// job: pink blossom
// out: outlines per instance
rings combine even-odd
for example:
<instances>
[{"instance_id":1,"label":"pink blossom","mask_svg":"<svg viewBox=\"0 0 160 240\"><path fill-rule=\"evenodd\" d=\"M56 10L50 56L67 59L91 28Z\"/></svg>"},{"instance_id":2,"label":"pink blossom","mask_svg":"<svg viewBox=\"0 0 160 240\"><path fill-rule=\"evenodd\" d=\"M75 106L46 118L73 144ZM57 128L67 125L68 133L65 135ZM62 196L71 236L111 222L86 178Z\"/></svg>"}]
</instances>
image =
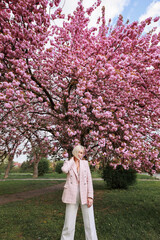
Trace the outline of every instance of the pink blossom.
<instances>
[{"instance_id":1,"label":"pink blossom","mask_svg":"<svg viewBox=\"0 0 160 240\"><path fill-rule=\"evenodd\" d=\"M68 158L68 153L66 152L64 152L63 155L64 158Z\"/></svg>"},{"instance_id":2,"label":"pink blossom","mask_svg":"<svg viewBox=\"0 0 160 240\"><path fill-rule=\"evenodd\" d=\"M57 137L59 137L60 133L59 135L59 132L56 132L55 135Z\"/></svg>"},{"instance_id":3,"label":"pink blossom","mask_svg":"<svg viewBox=\"0 0 160 240\"><path fill-rule=\"evenodd\" d=\"M16 141L25 143L31 140L33 145L42 149L43 154L51 154L61 148L63 153L69 151L75 143L83 143L87 149L87 153L92 155L104 156L111 161L111 164L115 167L123 162L125 168L131 165L138 171L144 170L150 172L159 168L159 159L156 152L159 148L160 137L157 131L160 127L159 120L160 103L159 98L160 91L159 50L159 36L153 28L152 34L147 34L143 31L147 24L151 26L152 22L156 21L160 18L153 19L149 18L141 22L124 23L122 15L118 18L116 24L112 25L110 19L107 26L105 22L104 9L103 7L101 20L98 24L97 29L89 27L89 16L101 2L98 0L86 10L83 5L83 1L79 1L76 10L64 20L61 27L51 20L64 18L61 8L54 7L60 5L60 0L50 1L50 16L48 12L48 4L46 0L32 1L28 0L24 2L20 0L14 4L8 4L4 1L4 10L1 15L1 26L3 34L1 34L0 43L2 47L0 55L1 80L0 87L0 96L1 102L0 110L1 118L0 127L5 133L0 141L0 146L6 146L8 139L12 142ZM25 151L31 152L31 144L27 143ZM45 136L49 137L45 146ZM51 44L48 47L49 40Z\"/></svg>"},{"instance_id":4,"label":"pink blossom","mask_svg":"<svg viewBox=\"0 0 160 240\"><path fill-rule=\"evenodd\" d=\"M110 118L112 116L112 112L106 111L104 114L105 117Z\"/></svg>"},{"instance_id":5,"label":"pink blossom","mask_svg":"<svg viewBox=\"0 0 160 240\"><path fill-rule=\"evenodd\" d=\"M59 5L61 0L54 0L54 3L56 7Z\"/></svg>"},{"instance_id":6,"label":"pink blossom","mask_svg":"<svg viewBox=\"0 0 160 240\"><path fill-rule=\"evenodd\" d=\"M37 99L41 102L43 102L43 98L41 97L40 97Z\"/></svg>"},{"instance_id":7,"label":"pink blossom","mask_svg":"<svg viewBox=\"0 0 160 240\"><path fill-rule=\"evenodd\" d=\"M155 22L159 21L160 17L158 16L154 18L153 21Z\"/></svg>"},{"instance_id":8,"label":"pink blossom","mask_svg":"<svg viewBox=\"0 0 160 240\"><path fill-rule=\"evenodd\" d=\"M105 138L101 138L103 139L100 139L98 144L100 145L98 146L104 147L105 145Z\"/></svg>"},{"instance_id":9,"label":"pink blossom","mask_svg":"<svg viewBox=\"0 0 160 240\"><path fill-rule=\"evenodd\" d=\"M84 113L88 110L87 109L84 105L82 108L81 106L81 112Z\"/></svg>"},{"instance_id":10,"label":"pink blossom","mask_svg":"<svg viewBox=\"0 0 160 240\"><path fill-rule=\"evenodd\" d=\"M4 64L0 63L0 69L3 69L3 65Z\"/></svg>"},{"instance_id":11,"label":"pink blossom","mask_svg":"<svg viewBox=\"0 0 160 240\"><path fill-rule=\"evenodd\" d=\"M0 53L0 59L3 59L4 58L4 54L2 53Z\"/></svg>"},{"instance_id":12,"label":"pink blossom","mask_svg":"<svg viewBox=\"0 0 160 240\"><path fill-rule=\"evenodd\" d=\"M13 106L9 103L5 103L4 106L6 108L7 108L11 109L12 107Z\"/></svg>"}]
</instances>

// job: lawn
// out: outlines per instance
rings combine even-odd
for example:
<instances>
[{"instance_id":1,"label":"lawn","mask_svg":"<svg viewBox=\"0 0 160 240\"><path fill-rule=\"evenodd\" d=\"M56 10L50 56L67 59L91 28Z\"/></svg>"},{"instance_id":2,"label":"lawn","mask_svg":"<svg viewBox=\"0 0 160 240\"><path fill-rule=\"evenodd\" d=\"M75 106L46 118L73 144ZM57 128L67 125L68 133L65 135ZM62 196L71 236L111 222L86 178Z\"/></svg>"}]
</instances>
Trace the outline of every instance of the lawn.
<instances>
[{"instance_id":1,"label":"lawn","mask_svg":"<svg viewBox=\"0 0 160 240\"><path fill-rule=\"evenodd\" d=\"M38 179L61 179L66 178L66 174L64 173L58 174L60 173L54 172L52 173L48 173L43 175L45 176L39 176ZM8 177L8 179L31 179L33 175L32 173L10 173ZM154 177L144 174L137 174L137 180L142 179L155 179ZM92 178L100 178L101 176L99 172L97 171L93 171L92 174ZM0 175L0 179L3 179L4 177L4 173L1 173Z\"/></svg>"},{"instance_id":2,"label":"lawn","mask_svg":"<svg viewBox=\"0 0 160 240\"><path fill-rule=\"evenodd\" d=\"M33 174L31 173L10 173L8 177L8 179L27 179L32 178ZM43 176L39 176L38 179L50 179L55 178L57 179L66 178L66 174L64 173L59 174L59 173L54 172L52 173L48 173ZM100 176L101 175L97 172L93 172L92 175L93 178L99 178ZM4 177L4 173L1 173L0 175L0 179L3 179Z\"/></svg>"},{"instance_id":3,"label":"lawn","mask_svg":"<svg viewBox=\"0 0 160 240\"><path fill-rule=\"evenodd\" d=\"M8 177L8 179L27 179L32 178L33 174L31 173L10 173ZM43 178L47 179L54 178L59 178L57 179L62 178L66 178L66 174L62 173L61 174L54 172L56 173L48 173L43 176L40 176L37 178L41 179L45 179ZM0 178L1 179L5 178L4 177L4 173L1 173Z\"/></svg>"},{"instance_id":4,"label":"lawn","mask_svg":"<svg viewBox=\"0 0 160 240\"><path fill-rule=\"evenodd\" d=\"M160 181L138 181L135 185L130 187L129 190L107 190L103 181L94 181L95 197L94 205L95 213L95 218L98 237L99 240L160 240ZM64 219L65 205L61 201L62 190L56 190L54 192L37 197L0 206L0 217L1 221L0 228L0 239L5 240L59 240L60 237ZM81 210L78 212L76 228L75 240L85 240ZM10 181L6 182L1 182L1 186L7 183L12 183L12 189L14 188L14 184L17 185L18 181ZM51 181L43 181L47 184L51 184ZM40 184L36 180L36 184Z\"/></svg>"},{"instance_id":5,"label":"lawn","mask_svg":"<svg viewBox=\"0 0 160 240\"><path fill-rule=\"evenodd\" d=\"M27 181L17 180L13 181L11 180L9 181L0 181L0 196L3 195L7 194L11 194L15 193L24 192L36 189L39 189L54 185L54 184L61 183L58 181L47 181L41 180L37 181L35 180Z\"/></svg>"}]
</instances>

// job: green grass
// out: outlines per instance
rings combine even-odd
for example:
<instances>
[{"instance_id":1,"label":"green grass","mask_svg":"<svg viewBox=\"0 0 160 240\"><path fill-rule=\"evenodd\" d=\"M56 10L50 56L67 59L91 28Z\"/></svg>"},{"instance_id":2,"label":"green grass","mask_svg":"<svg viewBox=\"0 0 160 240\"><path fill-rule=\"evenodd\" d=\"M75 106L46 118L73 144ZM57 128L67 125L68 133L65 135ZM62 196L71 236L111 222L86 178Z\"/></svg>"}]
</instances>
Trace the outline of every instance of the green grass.
<instances>
[{"instance_id":1,"label":"green grass","mask_svg":"<svg viewBox=\"0 0 160 240\"><path fill-rule=\"evenodd\" d=\"M27 179L32 178L33 174L31 173L10 173L8 177L8 179ZM38 178L41 179L50 179L55 178L57 179L66 178L66 174L64 173L58 174L60 173L53 172L55 173L48 173L43 176L39 176ZM93 178L99 178L100 176L101 175L97 172L93 172L92 175ZM0 179L3 179L4 178L4 174L3 172L0 176Z\"/></svg>"},{"instance_id":2,"label":"green grass","mask_svg":"<svg viewBox=\"0 0 160 240\"><path fill-rule=\"evenodd\" d=\"M98 171L94 171L90 174L92 174L92 178L101 178L101 176L99 172Z\"/></svg>"},{"instance_id":3,"label":"green grass","mask_svg":"<svg viewBox=\"0 0 160 240\"><path fill-rule=\"evenodd\" d=\"M28 179L32 178L33 174L31 173L10 173L8 179ZM50 179L54 178L57 179L66 178L66 174L64 173L59 174L59 173L54 172L52 173L48 173L43 176L38 177L38 179ZM137 180L146 179L155 179L157 178L148 175L142 174L137 174ZM101 176L99 172L97 171L93 171L92 174L92 178L100 178ZM0 175L0 179L3 179L4 177L4 173L1 173Z\"/></svg>"},{"instance_id":4,"label":"green grass","mask_svg":"<svg viewBox=\"0 0 160 240\"><path fill-rule=\"evenodd\" d=\"M142 179L149 179L147 180L151 179L149 180L155 180L157 178L149 175L148 175L141 173L143 174L137 174L137 180Z\"/></svg>"},{"instance_id":5,"label":"green grass","mask_svg":"<svg viewBox=\"0 0 160 240\"><path fill-rule=\"evenodd\" d=\"M43 176L38 177L43 179L44 178L50 179L48 178L56 178L57 179L66 178L66 174L64 173L58 174L60 173L55 172L53 173L48 173Z\"/></svg>"},{"instance_id":6,"label":"green grass","mask_svg":"<svg viewBox=\"0 0 160 240\"><path fill-rule=\"evenodd\" d=\"M103 181L94 181L95 198L94 203L95 218L98 237L99 240L160 240L160 181L139 181L127 190L107 190ZM54 192L37 197L0 206L0 217L1 221L0 228L0 239L5 240L59 240L60 238L64 220L65 206L61 201L62 190L56 190ZM81 211L78 212L76 228L75 240L84 240L84 230L81 212ZM7 182L2 182L1 186L7 183L11 183L11 181ZM13 189L14 184L17 185L18 181L13 183L12 187ZM43 181L45 182L51 183L48 181Z\"/></svg>"},{"instance_id":7,"label":"green grass","mask_svg":"<svg viewBox=\"0 0 160 240\"><path fill-rule=\"evenodd\" d=\"M129 188L129 190L116 190L112 191L106 190L107 191L102 190L101 193L103 197L99 196L99 200L101 200L101 205L99 205L98 201L95 202L95 207L97 215L96 219L98 224L97 229L100 234L100 239L115 240L156 240L160 239L160 227L159 229L160 221L159 217L160 213L160 204L159 206L160 198L160 181L155 182L151 181L149 182L139 182L135 185ZM101 232L103 232L105 237L101 236Z\"/></svg>"},{"instance_id":8,"label":"green grass","mask_svg":"<svg viewBox=\"0 0 160 240\"><path fill-rule=\"evenodd\" d=\"M28 181L20 181L16 180L14 181L0 181L0 196L6 194L10 194L22 192L28 191L36 189L39 189L54 185L55 184L60 183L57 181L44 181L42 180L38 181L34 180Z\"/></svg>"},{"instance_id":9,"label":"green grass","mask_svg":"<svg viewBox=\"0 0 160 240\"><path fill-rule=\"evenodd\" d=\"M33 174L31 173L10 173L8 177L8 179L27 179L32 178ZM48 173L43 176L39 176L38 178L40 179L44 179L57 178L66 178L66 174L63 173L61 174L54 172L56 173ZM4 177L4 173L1 173L0 178L1 179L5 178Z\"/></svg>"}]
</instances>

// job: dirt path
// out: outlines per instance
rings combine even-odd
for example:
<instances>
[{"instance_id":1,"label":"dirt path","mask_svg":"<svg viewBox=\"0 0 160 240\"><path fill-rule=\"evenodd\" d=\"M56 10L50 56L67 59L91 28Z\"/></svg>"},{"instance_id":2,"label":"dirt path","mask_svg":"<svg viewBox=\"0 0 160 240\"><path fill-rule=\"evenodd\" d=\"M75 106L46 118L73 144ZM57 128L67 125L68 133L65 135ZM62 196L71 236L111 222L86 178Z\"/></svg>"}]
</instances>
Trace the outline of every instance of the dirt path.
<instances>
[{"instance_id":1,"label":"dirt path","mask_svg":"<svg viewBox=\"0 0 160 240\"><path fill-rule=\"evenodd\" d=\"M0 205L6 204L12 202L18 201L22 201L26 199L38 196L49 193L55 190L62 189L63 189L64 183L65 182L55 185L39 189L37 189L29 191L12 194L9 194L0 196Z\"/></svg>"},{"instance_id":2,"label":"dirt path","mask_svg":"<svg viewBox=\"0 0 160 240\"><path fill-rule=\"evenodd\" d=\"M22 201L26 199L38 196L49 193L55 190L62 189L65 183L64 182L56 185L55 185L39 189L37 189L29 191L12 194L9 194L0 196L0 205L6 204L12 202L18 201ZM152 179L154 180L148 179L138 179L141 181L156 181L160 180L160 174L158 174L154 177L157 177L157 179ZM34 180L32 179L8 179L8 181L11 180ZM96 178L92 180L97 180L101 181L103 179L99 178ZM45 180L58 180L56 179L42 179ZM43 180L41 179L35 179L38 180ZM64 179L58 179L61 180L66 180ZM0 181L4 181L5 180L0 180Z\"/></svg>"}]
</instances>

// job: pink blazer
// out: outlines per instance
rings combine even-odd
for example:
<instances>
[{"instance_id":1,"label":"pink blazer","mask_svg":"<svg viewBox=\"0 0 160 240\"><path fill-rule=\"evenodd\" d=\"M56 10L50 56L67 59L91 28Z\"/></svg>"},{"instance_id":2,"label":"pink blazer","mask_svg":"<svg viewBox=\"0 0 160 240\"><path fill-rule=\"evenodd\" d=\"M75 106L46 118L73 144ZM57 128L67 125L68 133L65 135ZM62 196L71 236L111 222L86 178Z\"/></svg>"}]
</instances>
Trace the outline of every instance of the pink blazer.
<instances>
[{"instance_id":1,"label":"pink blazer","mask_svg":"<svg viewBox=\"0 0 160 240\"><path fill-rule=\"evenodd\" d=\"M73 157L69 160L65 161L61 169L62 169L63 172L67 174L67 177L66 182L64 186L64 190L62 196L62 202L67 203L74 204L76 203L76 199L78 188L78 175L76 165L74 160ZM80 160L80 196L82 205L85 204L87 204L87 199L88 197L93 198L93 187L91 174L90 169L88 163L88 161L84 160Z\"/></svg>"}]
</instances>

